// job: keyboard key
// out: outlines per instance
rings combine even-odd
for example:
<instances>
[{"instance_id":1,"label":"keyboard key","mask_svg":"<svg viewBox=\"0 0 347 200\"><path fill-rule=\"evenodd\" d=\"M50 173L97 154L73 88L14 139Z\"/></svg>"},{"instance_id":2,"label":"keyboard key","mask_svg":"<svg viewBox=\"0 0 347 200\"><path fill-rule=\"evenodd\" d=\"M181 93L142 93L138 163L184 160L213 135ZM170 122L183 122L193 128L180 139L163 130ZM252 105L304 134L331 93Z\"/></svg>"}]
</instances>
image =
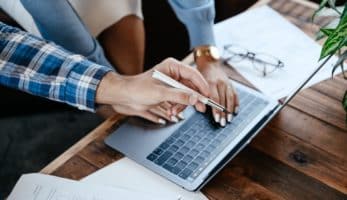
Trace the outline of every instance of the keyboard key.
<instances>
[{"instance_id":1,"label":"keyboard key","mask_svg":"<svg viewBox=\"0 0 347 200\"><path fill-rule=\"evenodd\" d=\"M204 157L200 156L199 156L193 161L199 164L200 164L206 159Z\"/></svg>"},{"instance_id":2,"label":"keyboard key","mask_svg":"<svg viewBox=\"0 0 347 200\"><path fill-rule=\"evenodd\" d=\"M193 162L191 163L187 166L187 168L192 170L193 171L200 165L194 162Z\"/></svg>"},{"instance_id":3,"label":"keyboard key","mask_svg":"<svg viewBox=\"0 0 347 200\"><path fill-rule=\"evenodd\" d=\"M211 152L217 147L211 144L209 145L205 148L206 151Z\"/></svg>"},{"instance_id":4,"label":"keyboard key","mask_svg":"<svg viewBox=\"0 0 347 200\"><path fill-rule=\"evenodd\" d=\"M192 141L189 141L185 146L191 149L191 148L195 146L196 143Z\"/></svg>"},{"instance_id":5,"label":"keyboard key","mask_svg":"<svg viewBox=\"0 0 347 200\"><path fill-rule=\"evenodd\" d=\"M194 149L193 150L189 152L189 155L193 157L194 157L200 152L198 150Z\"/></svg>"},{"instance_id":6,"label":"keyboard key","mask_svg":"<svg viewBox=\"0 0 347 200\"><path fill-rule=\"evenodd\" d=\"M194 135L196 132L196 130L194 129L190 129L186 134L190 136Z\"/></svg>"},{"instance_id":7,"label":"keyboard key","mask_svg":"<svg viewBox=\"0 0 347 200\"><path fill-rule=\"evenodd\" d=\"M165 142L163 143L158 147L164 150L168 148L170 145L167 143Z\"/></svg>"},{"instance_id":8,"label":"keyboard key","mask_svg":"<svg viewBox=\"0 0 347 200\"><path fill-rule=\"evenodd\" d=\"M196 135L192 138L191 142L192 141L196 143L200 141L201 137L197 135Z\"/></svg>"},{"instance_id":9,"label":"keyboard key","mask_svg":"<svg viewBox=\"0 0 347 200\"><path fill-rule=\"evenodd\" d=\"M219 146L221 142L220 140L215 140L210 144L214 146Z\"/></svg>"},{"instance_id":10,"label":"keyboard key","mask_svg":"<svg viewBox=\"0 0 347 200\"><path fill-rule=\"evenodd\" d=\"M171 167L171 170L169 170L171 173L172 171L172 173L177 175L182 169L181 169L177 167Z\"/></svg>"},{"instance_id":11,"label":"keyboard key","mask_svg":"<svg viewBox=\"0 0 347 200\"><path fill-rule=\"evenodd\" d=\"M207 145L210 143L210 140L206 138L204 138L200 143L206 146Z\"/></svg>"},{"instance_id":12,"label":"keyboard key","mask_svg":"<svg viewBox=\"0 0 347 200\"><path fill-rule=\"evenodd\" d=\"M184 141L188 141L191 137L190 135L186 134L184 134L181 139Z\"/></svg>"},{"instance_id":13,"label":"keyboard key","mask_svg":"<svg viewBox=\"0 0 347 200\"><path fill-rule=\"evenodd\" d=\"M185 146L183 147L179 150L180 153L185 154L191 149Z\"/></svg>"},{"instance_id":14,"label":"keyboard key","mask_svg":"<svg viewBox=\"0 0 347 200\"><path fill-rule=\"evenodd\" d=\"M174 152L178 151L179 147L175 145L173 145L169 147L168 151Z\"/></svg>"},{"instance_id":15,"label":"keyboard key","mask_svg":"<svg viewBox=\"0 0 347 200\"><path fill-rule=\"evenodd\" d=\"M185 142L182 140L180 139L174 144L179 147L183 146Z\"/></svg>"},{"instance_id":16,"label":"keyboard key","mask_svg":"<svg viewBox=\"0 0 347 200\"><path fill-rule=\"evenodd\" d=\"M191 175L193 171L189 169L185 169L179 174L179 178L180 177L183 179L185 179Z\"/></svg>"},{"instance_id":17,"label":"keyboard key","mask_svg":"<svg viewBox=\"0 0 347 200\"><path fill-rule=\"evenodd\" d=\"M167 151L167 152L164 153L156 160L155 161L156 164L161 165L172 156L173 153Z\"/></svg>"},{"instance_id":18,"label":"keyboard key","mask_svg":"<svg viewBox=\"0 0 347 200\"><path fill-rule=\"evenodd\" d=\"M187 163L183 161L181 161L175 166L178 168L182 170L187 166Z\"/></svg>"},{"instance_id":19,"label":"keyboard key","mask_svg":"<svg viewBox=\"0 0 347 200\"><path fill-rule=\"evenodd\" d=\"M153 153L157 155L161 155L163 152L163 150L159 148L156 149L156 151L155 149Z\"/></svg>"},{"instance_id":20,"label":"keyboard key","mask_svg":"<svg viewBox=\"0 0 347 200\"><path fill-rule=\"evenodd\" d=\"M169 171L172 171L174 167L173 166L168 164L164 164L163 168L164 166L164 170L165 169Z\"/></svg>"},{"instance_id":21,"label":"keyboard key","mask_svg":"<svg viewBox=\"0 0 347 200\"><path fill-rule=\"evenodd\" d=\"M151 161L154 161L158 156L154 154L149 154L151 155L147 156L147 159Z\"/></svg>"},{"instance_id":22,"label":"keyboard key","mask_svg":"<svg viewBox=\"0 0 347 200\"><path fill-rule=\"evenodd\" d=\"M165 163L171 166L174 166L178 161L178 160L174 158L171 158Z\"/></svg>"},{"instance_id":23,"label":"keyboard key","mask_svg":"<svg viewBox=\"0 0 347 200\"><path fill-rule=\"evenodd\" d=\"M195 148L199 151L203 150L205 146L206 145L200 144L198 144Z\"/></svg>"},{"instance_id":24,"label":"keyboard key","mask_svg":"<svg viewBox=\"0 0 347 200\"><path fill-rule=\"evenodd\" d=\"M187 155L181 160L188 163L192 161L193 159L193 157L189 155Z\"/></svg>"},{"instance_id":25,"label":"keyboard key","mask_svg":"<svg viewBox=\"0 0 347 200\"><path fill-rule=\"evenodd\" d=\"M172 157L178 160L181 160L184 156L185 155L179 152L178 152Z\"/></svg>"},{"instance_id":26,"label":"keyboard key","mask_svg":"<svg viewBox=\"0 0 347 200\"><path fill-rule=\"evenodd\" d=\"M169 145L173 144L175 141L176 140L172 137L169 137L166 141Z\"/></svg>"}]
</instances>

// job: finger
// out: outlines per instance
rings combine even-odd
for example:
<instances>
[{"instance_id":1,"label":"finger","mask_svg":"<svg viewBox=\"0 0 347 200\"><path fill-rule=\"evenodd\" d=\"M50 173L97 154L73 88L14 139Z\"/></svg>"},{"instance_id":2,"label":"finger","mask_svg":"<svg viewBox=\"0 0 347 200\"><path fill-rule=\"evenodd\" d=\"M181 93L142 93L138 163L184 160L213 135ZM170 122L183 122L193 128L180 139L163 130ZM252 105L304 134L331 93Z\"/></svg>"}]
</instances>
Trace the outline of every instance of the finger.
<instances>
[{"instance_id":1,"label":"finger","mask_svg":"<svg viewBox=\"0 0 347 200\"><path fill-rule=\"evenodd\" d=\"M143 111L136 114L136 115L148 120L154 123L156 123L164 125L166 124L166 121L162 118L161 118L154 114L148 111Z\"/></svg>"},{"instance_id":2,"label":"finger","mask_svg":"<svg viewBox=\"0 0 347 200\"><path fill-rule=\"evenodd\" d=\"M184 118L185 120L185 117L183 111L186 107L185 105L177 104L173 106L172 109L172 113L176 113L177 117L178 117L183 120Z\"/></svg>"},{"instance_id":3,"label":"finger","mask_svg":"<svg viewBox=\"0 0 347 200\"><path fill-rule=\"evenodd\" d=\"M217 85L217 89L219 97L219 104L225 107L226 107L226 86L224 82L219 82ZM226 124L226 117L225 112L219 111L220 115L221 115L220 124L223 128Z\"/></svg>"},{"instance_id":4,"label":"finger","mask_svg":"<svg viewBox=\"0 0 347 200\"><path fill-rule=\"evenodd\" d=\"M182 63L174 59L170 58L165 60L163 64L158 66L157 69L162 72L177 80L182 79L191 81L195 87L197 87L200 93L206 96L209 96L209 92L210 93L207 81L203 78L202 74L196 69Z\"/></svg>"},{"instance_id":5,"label":"finger","mask_svg":"<svg viewBox=\"0 0 347 200\"><path fill-rule=\"evenodd\" d=\"M212 94L211 99L216 102L219 102L219 98L218 93L216 86L211 87L212 89L211 88ZM213 116L216 123L220 123L220 113L218 112L219 111L213 108L212 111Z\"/></svg>"},{"instance_id":6,"label":"finger","mask_svg":"<svg viewBox=\"0 0 347 200\"><path fill-rule=\"evenodd\" d=\"M198 102L195 106L196 110L197 110L202 113L205 113L206 111L206 105L200 102Z\"/></svg>"},{"instance_id":7,"label":"finger","mask_svg":"<svg viewBox=\"0 0 347 200\"><path fill-rule=\"evenodd\" d=\"M168 113L166 114L170 116L173 115L172 110L173 105L169 102L163 102L159 105Z\"/></svg>"},{"instance_id":8,"label":"finger","mask_svg":"<svg viewBox=\"0 0 347 200\"><path fill-rule=\"evenodd\" d=\"M160 94L162 94L161 97L163 101L168 101L174 103L186 105L195 105L198 101L198 96L189 92L179 89L162 86L162 88Z\"/></svg>"},{"instance_id":9,"label":"finger","mask_svg":"<svg viewBox=\"0 0 347 200\"><path fill-rule=\"evenodd\" d=\"M232 113L234 110L234 95L233 90L230 85L226 90L226 94L227 110L228 110L227 119L228 122L232 122L231 121L233 117Z\"/></svg>"},{"instance_id":10,"label":"finger","mask_svg":"<svg viewBox=\"0 0 347 200\"><path fill-rule=\"evenodd\" d=\"M233 92L234 100L234 114L237 115L239 111L239 105L240 107L239 98L236 90L232 85L231 87Z\"/></svg>"},{"instance_id":11,"label":"finger","mask_svg":"<svg viewBox=\"0 0 347 200\"><path fill-rule=\"evenodd\" d=\"M154 114L163 118L169 121L175 121L173 120L172 120L170 115L168 115L165 109L159 106L153 108L152 107L149 111Z\"/></svg>"}]
</instances>

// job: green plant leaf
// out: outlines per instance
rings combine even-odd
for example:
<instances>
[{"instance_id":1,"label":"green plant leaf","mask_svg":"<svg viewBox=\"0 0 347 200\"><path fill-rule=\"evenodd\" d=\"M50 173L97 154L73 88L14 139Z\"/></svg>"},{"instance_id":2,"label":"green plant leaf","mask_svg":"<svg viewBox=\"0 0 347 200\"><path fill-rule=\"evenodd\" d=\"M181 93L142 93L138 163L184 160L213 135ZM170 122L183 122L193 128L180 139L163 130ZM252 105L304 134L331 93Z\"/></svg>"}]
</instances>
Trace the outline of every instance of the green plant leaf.
<instances>
[{"instance_id":1,"label":"green plant leaf","mask_svg":"<svg viewBox=\"0 0 347 200\"><path fill-rule=\"evenodd\" d=\"M329 37L335 30L336 29L323 28L320 30L324 35Z\"/></svg>"},{"instance_id":2,"label":"green plant leaf","mask_svg":"<svg viewBox=\"0 0 347 200\"><path fill-rule=\"evenodd\" d=\"M342 24L343 24L347 23L347 3L346 1L344 8L344 9L341 15L341 19L339 25Z\"/></svg>"},{"instance_id":3,"label":"green plant leaf","mask_svg":"<svg viewBox=\"0 0 347 200\"><path fill-rule=\"evenodd\" d=\"M346 51L340 55L337 61L333 67L332 72L332 76L333 76L336 70L340 65L341 68L343 72L344 70L344 65L343 65L345 61L347 58L347 51Z\"/></svg>"},{"instance_id":4,"label":"green plant leaf","mask_svg":"<svg viewBox=\"0 0 347 200\"><path fill-rule=\"evenodd\" d=\"M347 45L347 20L346 23L340 23L336 29L333 30L335 31L329 32L329 36L325 43L324 43L321 54L320 59L322 59L329 55L335 54L339 49L346 45Z\"/></svg>"}]
</instances>

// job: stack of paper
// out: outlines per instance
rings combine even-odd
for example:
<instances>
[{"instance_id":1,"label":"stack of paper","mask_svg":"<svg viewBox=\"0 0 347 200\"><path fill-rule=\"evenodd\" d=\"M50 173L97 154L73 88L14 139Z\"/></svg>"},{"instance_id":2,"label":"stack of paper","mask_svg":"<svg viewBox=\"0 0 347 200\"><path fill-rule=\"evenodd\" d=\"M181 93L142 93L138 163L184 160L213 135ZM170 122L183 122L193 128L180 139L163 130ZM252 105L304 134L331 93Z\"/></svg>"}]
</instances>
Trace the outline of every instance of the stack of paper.
<instances>
[{"instance_id":1,"label":"stack of paper","mask_svg":"<svg viewBox=\"0 0 347 200\"><path fill-rule=\"evenodd\" d=\"M223 52L223 46L229 44L238 45L252 52L259 53L263 53L277 58L284 62L285 67L276 71L268 76L264 77L253 68L253 64L246 59L239 62L229 62L244 77L265 94L275 99L279 99L289 94L306 80L319 65L319 61L320 52L322 47L315 41L308 36L302 31L271 8L267 6L263 6L258 8L250 10L217 24L214 29L217 45ZM306 87L330 77L332 67L337 58L333 57L326 65L309 83Z\"/></svg>"},{"instance_id":2,"label":"stack of paper","mask_svg":"<svg viewBox=\"0 0 347 200\"><path fill-rule=\"evenodd\" d=\"M166 196L154 195L152 194L150 195L145 192L136 192L122 188L102 186L99 185L83 183L57 177L40 174L28 174L22 176L16 185L9 197L8 200L110 200L114 199L131 200L137 199L148 200L156 200L167 199L176 200L178 199Z\"/></svg>"},{"instance_id":3,"label":"stack of paper","mask_svg":"<svg viewBox=\"0 0 347 200\"><path fill-rule=\"evenodd\" d=\"M126 158L124 158L92 174L81 181L75 181L47 175L39 174L28 174L22 176L9 196L8 200L111 200L113 199L132 200L136 199L147 200L208 200L201 192L189 192L169 181Z\"/></svg>"}]
</instances>

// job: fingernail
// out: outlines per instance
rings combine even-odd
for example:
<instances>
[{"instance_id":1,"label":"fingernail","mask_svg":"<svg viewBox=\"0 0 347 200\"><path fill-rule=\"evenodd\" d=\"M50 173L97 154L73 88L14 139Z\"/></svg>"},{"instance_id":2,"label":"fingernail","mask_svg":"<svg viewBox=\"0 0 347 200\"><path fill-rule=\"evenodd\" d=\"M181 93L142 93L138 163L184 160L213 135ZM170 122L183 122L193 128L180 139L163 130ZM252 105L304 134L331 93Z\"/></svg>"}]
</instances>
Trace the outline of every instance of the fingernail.
<instances>
[{"instance_id":1,"label":"fingernail","mask_svg":"<svg viewBox=\"0 0 347 200\"><path fill-rule=\"evenodd\" d=\"M236 106L234 110L234 114L238 114L239 110L239 106Z\"/></svg>"},{"instance_id":2,"label":"fingernail","mask_svg":"<svg viewBox=\"0 0 347 200\"><path fill-rule=\"evenodd\" d=\"M223 116L223 118L221 118L220 124L223 128L226 124L226 120Z\"/></svg>"},{"instance_id":3,"label":"fingernail","mask_svg":"<svg viewBox=\"0 0 347 200\"><path fill-rule=\"evenodd\" d=\"M176 115L177 113L176 109L172 109L172 115Z\"/></svg>"},{"instance_id":4,"label":"fingernail","mask_svg":"<svg viewBox=\"0 0 347 200\"><path fill-rule=\"evenodd\" d=\"M165 125L166 123L167 122L163 119L159 119L158 122L160 124Z\"/></svg>"},{"instance_id":5,"label":"fingernail","mask_svg":"<svg viewBox=\"0 0 347 200\"><path fill-rule=\"evenodd\" d=\"M175 116L171 116L171 121L175 122L175 123L179 122L178 118Z\"/></svg>"},{"instance_id":6,"label":"fingernail","mask_svg":"<svg viewBox=\"0 0 347 200\"><path fill-rule=\"evenodd\" d=\"M233 115L231 114L227 114L227 121L230 122L231 122L231 121L233 117Z\"/></svg>"},{"instance_id":7,"label":"fingernail","mask_svg":"<svg viewBox=\"0 0 347 200\"><path fill-rule=\"evenodd\" d=\"M191 105L195 105L197 103L198 99L197 95L196 94L192 94L189 99L190 106Z\"/></svg>"},{"instance_id":8,"label":"fingernail","mask_svg":"<svg viewBox=\"0 0 347 200\"><path fill-rule=\"evenodd\" d=\"M220 115L218 113L214 115L215 122L219 123L220 121Z\"/></svg>"},{"instance_id":9,"label":"fingernail","mask_svg":"<svg viewBox=\"0 0 347 200\"><path fill-rule=\"evenodd\" d=\"M185 113L181 112L180 113L179 112L177 116L182 120L184 120L185 119L184 114Z\"/></svg>"}]
</instances>

